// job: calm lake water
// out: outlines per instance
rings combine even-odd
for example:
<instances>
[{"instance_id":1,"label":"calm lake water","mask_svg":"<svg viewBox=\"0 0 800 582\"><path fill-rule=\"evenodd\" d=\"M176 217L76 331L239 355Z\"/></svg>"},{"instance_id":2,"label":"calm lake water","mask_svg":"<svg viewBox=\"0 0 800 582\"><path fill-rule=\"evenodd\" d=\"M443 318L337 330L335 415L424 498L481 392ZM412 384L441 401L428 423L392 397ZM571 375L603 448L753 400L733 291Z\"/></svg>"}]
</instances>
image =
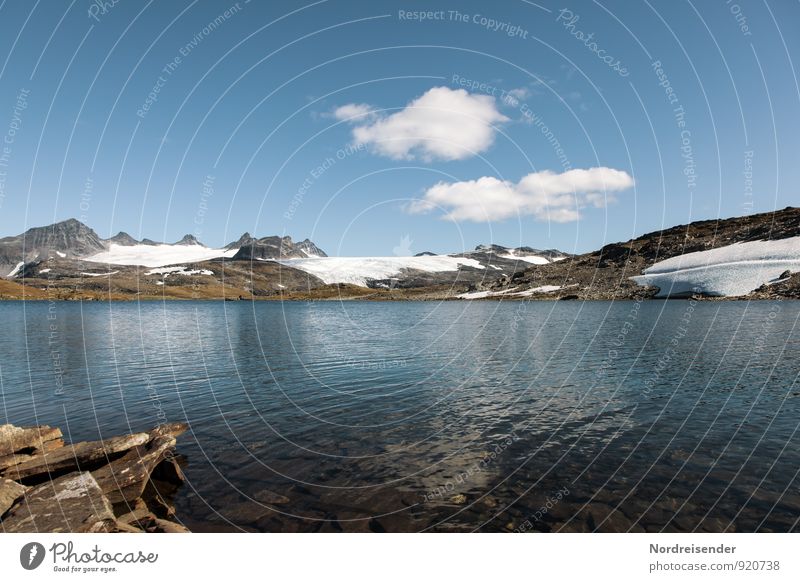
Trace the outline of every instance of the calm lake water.
<instances>
[{"instance_id":1,"label":"calm lake water","mask_svg":"<svg viewBox=\"0 0 800 582\"><path fill-rule=\"evenodd\" d=\"M0 302L0 423L58 425L72 442L148 429L162 421L188 421L192 430L179 438L178 452L185 456L187 481L174 498L178 519L194 531L797 531L800 514L800 357L800 302L454 302L376 303L351 301L306 303L239 302L93 303Z\"/></svg>"}]
</instances>

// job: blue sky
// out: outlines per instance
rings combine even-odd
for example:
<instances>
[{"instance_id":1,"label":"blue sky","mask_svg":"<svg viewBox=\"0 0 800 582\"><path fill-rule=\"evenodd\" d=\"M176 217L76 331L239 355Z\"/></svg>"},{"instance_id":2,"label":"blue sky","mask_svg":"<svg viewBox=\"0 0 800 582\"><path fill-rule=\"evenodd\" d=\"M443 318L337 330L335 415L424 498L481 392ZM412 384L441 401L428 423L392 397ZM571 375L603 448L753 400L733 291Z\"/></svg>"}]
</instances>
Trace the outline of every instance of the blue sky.
<instances>
[{"instance_id":1,"label":"blue sky","mask_svg":"<svg viewBox=\"0 0 800 582\"><path fill-rule=\"evenodd\" d=\"M798 204L798 149L800 92L794 65L800 53L800 4L784 2L453 2L133 2L35 2L7 0L0 5L0 126L5 148L0 159L0 236L75 216L107 237L123 229L134 236L173 241L190 232L210 246L226 244L246 231L259 236L287 234L299 239L310 237L331 255L391 255L399 246L409 252L455 252L489 242L582 252L664 227L696 220L761 212ZM422 21L412 12L430 11Z\"/></svg>"}]
</instances>

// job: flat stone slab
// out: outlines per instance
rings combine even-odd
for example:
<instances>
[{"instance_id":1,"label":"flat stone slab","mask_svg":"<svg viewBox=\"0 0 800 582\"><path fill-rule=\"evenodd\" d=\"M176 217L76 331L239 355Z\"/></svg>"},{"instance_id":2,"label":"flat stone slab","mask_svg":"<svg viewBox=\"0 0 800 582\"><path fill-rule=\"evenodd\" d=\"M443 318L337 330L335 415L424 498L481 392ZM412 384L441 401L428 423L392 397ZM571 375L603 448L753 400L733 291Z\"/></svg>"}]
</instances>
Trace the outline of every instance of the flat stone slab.
<instances>
[{"instance_id":1,"label":"flat stone slab","mask_svg":"<svg viewBox=\"0 0 800 582\"><path fill-rule=\"evenodd\" d=\"M115 518L111 505L90 472L83 472L66 475L47 483L32 488L26 492L24 499L11 508L0 524L0 529L7 533L104 532L114 530Z\"/></svg>"},{"instance_id":2,"label":"flat stone slab","mask_svg":"<svg viewBox=\"0 0 800 582\"><path fill-rule=\"evenodd\" d=\"M0 478L0 517L20 499L29 488L14 481Z\"/></svg>"},{"instance_id":3,"label":"flat stone slab","mask_svg":"<svg viewBox=\"0 0 800 582\"><path fill-rule=\"evenodd\" d=\"M93 441L67 445L36 455L21 463L0 470L0 475L19 481L32 477L66 471L73 471L84 470L91 465L107 461L109 456L121 453L148 442L151 438L148 433L135 433L128 435L110 438L102 441Z\"/></svg>"},{"instance_id":4,"label":"flat stone slab","mask_svg":"<svg viewBox=\"0 0 800 582\"><path fill-rule=\"evenodd\" d=\"M45 450L45 443L57 440L62 438L62 433L60 429L47 426L31 427L25 428L19 427L9 424L0 425L0 457L4 457L23 450L29 454L39 451Z\"/></svg>"},{"instance_id":5,"label":"flat stone slab","mask_svg":"<svg viewBox=\"0 0 800 582\"><path fill-rule=\"evenodd\" d=\"M94 477L102 490L112 504L126 502L131 503L141 496L154 468L168 456L177 444L174 436L158 436L149 442L130 450L124 456L93 472Z\"/></svg>"},{"instance_id":6,"label":"flat stone slab","mask_svg":"<svg viewBox=\"0 0 800 582\"><path fill-rule=\"evenodd\" d=\"M171 436L176 438L188 430L188 424L181 422L175 422L171 423L165 423L156 427L149 432L151 439L153 439L159 436Z\"/></svg>"}]
</instances>

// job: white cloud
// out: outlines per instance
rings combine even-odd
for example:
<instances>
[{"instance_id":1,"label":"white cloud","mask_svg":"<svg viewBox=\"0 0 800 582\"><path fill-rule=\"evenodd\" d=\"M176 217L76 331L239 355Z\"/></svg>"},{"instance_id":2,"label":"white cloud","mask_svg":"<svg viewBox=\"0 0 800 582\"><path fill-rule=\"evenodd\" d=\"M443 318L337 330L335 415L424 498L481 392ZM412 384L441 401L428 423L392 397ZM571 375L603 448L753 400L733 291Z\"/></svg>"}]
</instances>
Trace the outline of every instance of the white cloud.
<instances>
[{"instance_id":1,"label":"white cloud","mask_svg":"<svg viewBox=\"0 0 800 582\"><path fill-rule=\"evenodd\" d=\"M626 172L605 167L596 167L588 169L572 169L559 174L549 171L542 171L529 174L516 183L487 176L474 180L451 183L441 182L428 189L422 199L414 202L408 207L408 211L414 213L426 213L438 208L445 212L444 218L460 221L497 221L520 215L530 215L537 219L558 222L576 221L580 216L580 210L588 206L600 208L616 200L612 193L628 189L633 186L633 179Z\"/></svg>"},{"instance_id":2,"label":"white cloud","mask_svg":"<svg viewBox=\"0 0 800 582\"><path fill-rule=\"evenodd\" d=\"M353 137L356 144L371 146L377 153L395 159L413 159L417 156L427 161L435 159L456 160L467 158L487 150L493 143L495 135L494 125L509 120L498 111L493 97L486 95L473 95L462 89L453 90L447 87L434 87L413 101L400 111L384 116L363 117L363 112L371 111L366 105L350 104L337 108L335 115L341 119L348 119L354 124ZM362 117L354 118L352 112L362 111Z\"/></svg>"},{"instance_id":3,"label":"white cloud","mask_svg":"<svg viewBox=\"0 0 800 582\"><path fill-rule=\"evenodd\" d=\"M366 104L353 104L347 104L337 108L333 112L333 116L338 120L344 120L358 122L362 122L368 118L372 118L375 114L372 107Z\"/></svg>"}]
</instances>

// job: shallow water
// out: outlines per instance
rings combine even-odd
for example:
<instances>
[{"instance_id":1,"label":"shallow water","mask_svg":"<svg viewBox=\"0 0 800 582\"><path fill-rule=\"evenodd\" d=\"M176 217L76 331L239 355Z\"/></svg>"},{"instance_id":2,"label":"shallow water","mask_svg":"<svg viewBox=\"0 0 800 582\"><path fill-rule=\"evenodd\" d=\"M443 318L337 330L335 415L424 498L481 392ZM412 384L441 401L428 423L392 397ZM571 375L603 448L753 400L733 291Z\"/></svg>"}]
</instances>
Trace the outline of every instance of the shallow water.
<instances>
[{"instance_id":1,"label":"shallow water","mask_svg":"<svg viewBox=\"0 0 800 582\"><path fill-rule=\"evenodd\" d=\"M178 519L195 531L256 531L796 531L800 509L800 395L798 358L800 303L784 302L380 302L332 302L0 303L0 422L57 425L73 442L146 429L162 421L187 421L192 430L179 438L178 452L186 457L187 482L174 498Z\"/></svg>"}]
</instances>

